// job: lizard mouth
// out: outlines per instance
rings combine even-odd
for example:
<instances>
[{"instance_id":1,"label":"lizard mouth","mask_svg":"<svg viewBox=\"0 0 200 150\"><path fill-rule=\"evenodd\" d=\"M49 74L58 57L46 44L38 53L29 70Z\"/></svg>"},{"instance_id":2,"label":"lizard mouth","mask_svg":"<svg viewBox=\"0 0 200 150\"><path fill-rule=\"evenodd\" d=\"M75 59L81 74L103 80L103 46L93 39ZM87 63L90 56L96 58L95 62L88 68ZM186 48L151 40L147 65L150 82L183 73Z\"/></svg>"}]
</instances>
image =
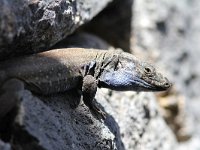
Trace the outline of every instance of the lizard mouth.
<instances>
[{"instance_id":1,"label":"lizard mouth","mask_svg":"<svg viewBox=\"0 0 200 150\"><path fill-rule=\"evenodd\" d=\"M166 90L171 87L172 84L169 82L167 78L162 78L162 80L159 80L159 81L152 78L143 78L145 79L141 80L140 81L142 85L143 86L149 90L156 91L162 91Z\"/></svg>"}]
</instances>

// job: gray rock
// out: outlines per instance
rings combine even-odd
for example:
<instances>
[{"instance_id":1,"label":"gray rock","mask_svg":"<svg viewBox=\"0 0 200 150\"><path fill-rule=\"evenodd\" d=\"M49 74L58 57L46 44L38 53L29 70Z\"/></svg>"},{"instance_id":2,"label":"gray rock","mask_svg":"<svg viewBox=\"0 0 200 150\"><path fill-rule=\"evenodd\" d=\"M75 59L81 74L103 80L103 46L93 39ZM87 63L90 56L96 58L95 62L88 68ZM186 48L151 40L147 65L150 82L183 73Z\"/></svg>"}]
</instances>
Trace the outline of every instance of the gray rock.
<instances>
[{"instance_id":1,"label":"gray rock","mask_svg":"<svg viewBox=\"0 0 200 150\"><path fill-rule=\"evenodd\" d=\"M200 138L197 136L192 137L190 140L189 140L183 143L180 143L179 148L178 146L177 150L190 150L188 149L199 150L200 148L200 143L199 145L200 141Z\"/></svg>"},{"instance_id":2,"label":"gray rock","mask_svg":"<svg viewBox=\"0 0 200 150\"><path fill-rule=\"evenodd\" d=\"M132 44L133 53L138 53L142 57L149 58L161 68L166 68L162 71L167 73L173 83L175 88L180 94L185 101L185 107L184 109L186 114L181 116L185 116L185 123L183 131L188 133L192 136L191 140L185 142L180 145L182 145L180 149L184 147L187 149L199 149L198 144L200 140L199 112L200 98L199 90L200 86L200 70L199 72L200 63L199 59L200 55L200 45L199 41L200 35L200 27L199 14L199 10L200 2L197 0L190 1L184 0L180 1L164 0L157 1L141 0L136 0L134 4L135 4L134 12L135 16L135 21L133 22L134 36L135 41L133 46Z\"/></svg>"},{"instance_id":3,"label":"gray rock","mask_svg":"<svg viewBox=\"0 0 200 150\"><path fill-rule=\"evenodd\" d=\"M185 0L181 1L168 1L164 0L158 1L153 1L143 0L141 1L135 1L135 20L133 25L134 27L134 35L136 39L136 45L133 45L133 52L137 52L137 48L143 52L143 54L150 58L154 58L155 63L157 63L160 68L165 68L167 74L168 73L176 87L190 99L199 97L199 91L197 87L200 80L198 80L199 69L199 61L198 61L200 54L198 41L199 31L197 27L198 21L194 18L199 17L192 14L199 14L199 9L198 5L199 1L190 1Z\"/></svg>"},{"instance_id":4,"label":"gray rock","mask_svg":"<svg viewBox=\"0 0 200 150\"><path fill-rule=\"evenodd\" d=\"M134 6L134 1L132 0L115 0L107 6L103 11L99 13L96 17L83 27L84 29L85 30L97 35L115 47L122 48L125 52L130 52L130 43L131 33L132 29L131 26L133 19L133 14L132 10Z\"/></svg>"},{"instance_id":5,"label":"gray rock","mask_svg":"<svg viewBox=\"0 0 200 150\"><path fill-rule=\"evenodd\" d=\"M78 107L73 110L70 106L70 102L80 101L79 97L75 97L73 93L69 92L49 97L43 97L39 96L40 100L29 92L24 92L24 96L20 106L19 112L15 120L13 139L16 147L24 149L44 149L52 150L75 149L85 150L88 149L117 149L121 150L126 149L153 149L157 148L168 149L174 149L177 143L173 134L166 125L162 118L159 114L157 105L153 94L142 93L138 94L134 92L112 92L106 89L99 89L96 98L108 114L107 118L104 122L97 119L92 115L87 107L81 101Z\"/></svg>"},{"instance_id":6,"label":"gray rock","mask_svg":"<svg viewBox=\"0 0 200 150\"><path fill-rule=\"evenodd\" d=\"M161 149L165 150L172 149L176 148L177 144L176 140L173 134L169 128L164 121L158 110L158 106L155 98L152 93L146 93L140 92L142 93L130 92L121 92L111 91L106 89L102 89L97 93L97 97L102 97L98 99L98 100L109 114L115 119L119 126L120 130L121 137L125 147L125 149L129 150L134 149ZM106 99L102 99L103 96Z\"/></svg>"},{"instance_id":7,"label":"gray rock","mask_svg":"<svg viewBox=\"0 0 200 150\"><path fill-rule=\"evenodd\" d=\"M70 101L79 101L78 97L76 97L70 92L49 97L43 97L39 96L40 100L29 92L25 91L23 99L21 103L19 112L15 120L14 131L13 139L18 148L27 149L39 149L58 150L71 149L75 150L102 149L116 149L116 145L115 138L120 138L114 134L119 132L119 128L115 128L115 132L112 133L106 125L93 117L89 110L82 102L77 108L73 109L70 106ZM116 122L112 120L112 124L116 126ZM122 149L120 146L118 149Z\"/></svg>"},{"instance_id":8,"label":"gray rock","mask_svg":"<svg viewBox=\"0 0 200 150\"><path fill-rule=\"evenodd\" d=\"M11 150L11 148L10 144L6 143L4 143L4 142L0 140L0 150Z\"/></svg>"},{"instance_id":9,"label":"gray rock","mask_svg":"<svg viewBox=\"0 0 200 150\"><path fill-rule=\"evenodd\" d=\"M47 49L70 34L81 25L86 22L90 20L112 0L104 0L100 1L96 0L83 0L79 1L75 0L60 0L56 1L52 0L48 1L44 0L34 0L12 1L2 0L0 3L0 11L1 9L0 18L0 59L4 59L10 55L28 53L32 53Z\"/></svg>"}]
</instances>

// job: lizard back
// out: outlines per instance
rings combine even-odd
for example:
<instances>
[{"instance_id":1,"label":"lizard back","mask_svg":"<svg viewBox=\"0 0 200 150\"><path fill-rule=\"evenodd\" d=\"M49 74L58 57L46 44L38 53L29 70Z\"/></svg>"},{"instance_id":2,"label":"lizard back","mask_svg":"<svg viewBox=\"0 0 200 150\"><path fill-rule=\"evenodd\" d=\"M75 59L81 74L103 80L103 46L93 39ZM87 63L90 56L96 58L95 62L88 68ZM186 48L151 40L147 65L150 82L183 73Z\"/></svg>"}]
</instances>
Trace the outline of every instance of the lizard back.
<instances>
[{"instance_id":1,"label":"lizard back","mask_svg":"<svg viewBox=\"0 0 200 150\"><path fill-rule=\"evenodd\" d=\"M97 55L97 51L87 50L79 48L70 48L66 49L57 49L44 52L28 56L24 56L4 61L0 63L0 70L3 70L6 74L6 79L13 78L17 78L25 82L29 90L36 93L43 94L48 94L52 93L63 92L70 89L76 88L80 83L82 79L82 75L80 71L81 67L83 66L93 59L95 59Z\"/></svg>"}]
</instances>

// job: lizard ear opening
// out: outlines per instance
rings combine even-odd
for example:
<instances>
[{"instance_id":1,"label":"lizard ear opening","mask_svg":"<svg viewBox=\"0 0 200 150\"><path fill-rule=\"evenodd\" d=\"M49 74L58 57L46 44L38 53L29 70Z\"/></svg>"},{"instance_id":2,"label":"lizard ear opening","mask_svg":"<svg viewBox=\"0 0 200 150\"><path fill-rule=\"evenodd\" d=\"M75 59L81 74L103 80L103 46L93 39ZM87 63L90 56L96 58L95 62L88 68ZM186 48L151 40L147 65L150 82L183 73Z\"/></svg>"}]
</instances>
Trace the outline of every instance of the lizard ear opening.
<instances>
[{"instance_id":1,"label":"lizard ear opening","mask_svg":"<svg viewBox=\"0 0 200 150\"><path fill-rule=\"evenodd\" d=\"M150 73L152 72L150 68L149 67L145 67L144 70L145 72L149 74Z\"/></svg>"}]
</instances>

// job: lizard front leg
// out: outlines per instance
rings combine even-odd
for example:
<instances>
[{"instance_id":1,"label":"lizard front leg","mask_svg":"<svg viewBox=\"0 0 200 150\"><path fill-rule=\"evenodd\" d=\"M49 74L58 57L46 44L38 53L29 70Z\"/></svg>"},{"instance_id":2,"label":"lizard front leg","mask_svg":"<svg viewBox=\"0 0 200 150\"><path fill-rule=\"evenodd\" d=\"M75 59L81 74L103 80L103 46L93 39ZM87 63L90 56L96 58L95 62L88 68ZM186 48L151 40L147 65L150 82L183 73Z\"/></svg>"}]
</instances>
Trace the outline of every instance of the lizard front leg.
<instances>
[{"instance_id":1,"label":"lizard front leg","mask_svg":"<svg viewBox=\"0 0 200 150\"><path fill-rule=\"evenodd\" d=\"M83 79L82 92L83 100L86 105L87 106L88 106L92 113L94 113L96 116L101 118L104 119L106 118L106 113L103 111L98 107L98 103L96 102L95 97L94 99L97 89L97 82L95 78L91 75L86 75Z\"/></svg>"},{"instance_id":2,"label":"lizard front leg","mask_svg":"<svg viewBox=\"0 0 200 150\"><path fill-rule=\"evenodd\" d=\"M8 80L1 86L0 91L0 118L4 117L6 114L14 108L21 98L22 94L21 96L23 89L24 91L24 86L23 82L17 79L10 79Z\"/></svg>"}]
</instances>

